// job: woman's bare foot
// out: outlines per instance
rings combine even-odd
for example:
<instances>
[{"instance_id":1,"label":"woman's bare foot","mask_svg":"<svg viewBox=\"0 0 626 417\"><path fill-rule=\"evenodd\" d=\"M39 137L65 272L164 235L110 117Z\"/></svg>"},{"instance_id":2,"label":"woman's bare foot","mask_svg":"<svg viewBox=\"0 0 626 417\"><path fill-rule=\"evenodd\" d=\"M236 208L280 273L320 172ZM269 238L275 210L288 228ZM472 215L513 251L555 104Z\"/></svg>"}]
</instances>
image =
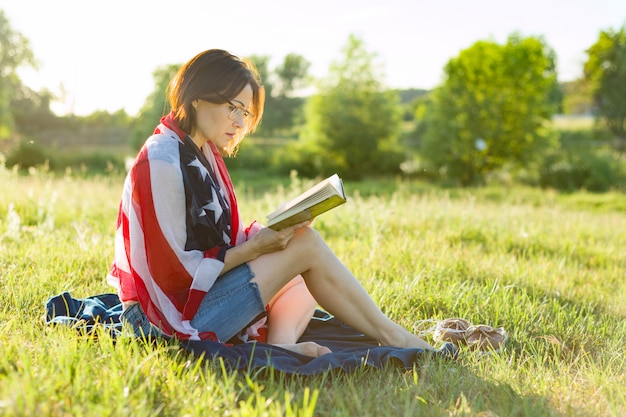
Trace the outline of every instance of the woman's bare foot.
<instances>
[{"instance_id":1,"label":"woman's bare foot","mask_svg":"<svg viewBox=\"0 0 626 417\"><path fill-rule=\"evenodd\" d=\"M314 342L300 342L302 343L290 344L276 344L274 345L300 354L313 357L318 357L324 354L331 353L331 351L328 347L322 346Z\"/></svg>"},{"instance_id":2,"label":"woman's bare foot","mask_svg":"<svg viewBox=\"0 0 626 417\"><path fill-rule=\"evenodd\" d=\"M385 339L381 344L389 346L394 346L404 348L436 349L420 337L411 333L407 330L398 325L394 325L394 328L391 333Z\"/></svg>"}]
</instances>

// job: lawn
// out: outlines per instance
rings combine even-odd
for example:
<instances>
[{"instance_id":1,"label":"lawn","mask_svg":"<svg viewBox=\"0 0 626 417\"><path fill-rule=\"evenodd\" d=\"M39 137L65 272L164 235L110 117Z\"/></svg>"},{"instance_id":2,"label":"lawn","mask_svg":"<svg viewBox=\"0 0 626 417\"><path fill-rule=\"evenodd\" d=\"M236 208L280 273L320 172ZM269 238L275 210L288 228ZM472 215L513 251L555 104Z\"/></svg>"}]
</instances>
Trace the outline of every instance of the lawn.
<instances>
[{"instance_id":1,"label":"lawn","mask_svg":"<svg viewBox=\"0 0 626 417\"><path fill-rule=\"evenodd\" d=\"M626 330L626 195L615 193L597 194L585 193L563 194L518 186L469 189L439 189L423 183L397 180L346 184L349 202L317 219L315 226L389 316L411 329L424 330L435 320L461 316L473 323L505 327L510 337L504 350L487 356L464 351L456 362L427 357L408 372L390 366L379 371L365 367L351 374L329 373L312 377L291 377L276 372L228 373L219 361L201 360L181 351L173 344L145 345L136 340L113 341L104 331L97 337L81 337L71 328L45 326L44 303L51 296L67 290L78 298L111 291L104 278L112 258L116 212L123 178L119 176L82 178L70 174L60 177L36 170L25 176L0 168L0 354L0 416L396 416L626 416L626 365L624 357ZM257 187L252 176L235 177L243 218L262 220L276 205L306 187L308 181L283 181L284 186Z\"/></svg>"}]
</instances>

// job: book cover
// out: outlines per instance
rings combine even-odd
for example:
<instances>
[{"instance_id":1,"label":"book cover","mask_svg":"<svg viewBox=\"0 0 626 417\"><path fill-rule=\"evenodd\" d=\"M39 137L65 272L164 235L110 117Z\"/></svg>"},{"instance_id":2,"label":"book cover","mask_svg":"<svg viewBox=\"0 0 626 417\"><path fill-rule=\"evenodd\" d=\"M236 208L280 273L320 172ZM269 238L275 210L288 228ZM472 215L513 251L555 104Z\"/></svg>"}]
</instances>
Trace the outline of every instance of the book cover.
<instances>
[{"instance_id":1,"label":"book cover","mask_svg":"<svg viewBox=\"0 0 626 417\"><path fill-rule=\"evenodd\" d=\"M293 199L280 206L281 207L267 216L269 227L275 230L280 230L295 224L313 219L319 215L346 202L346 198L341 178L336 173Z\"/></svg>"}]
</instances>

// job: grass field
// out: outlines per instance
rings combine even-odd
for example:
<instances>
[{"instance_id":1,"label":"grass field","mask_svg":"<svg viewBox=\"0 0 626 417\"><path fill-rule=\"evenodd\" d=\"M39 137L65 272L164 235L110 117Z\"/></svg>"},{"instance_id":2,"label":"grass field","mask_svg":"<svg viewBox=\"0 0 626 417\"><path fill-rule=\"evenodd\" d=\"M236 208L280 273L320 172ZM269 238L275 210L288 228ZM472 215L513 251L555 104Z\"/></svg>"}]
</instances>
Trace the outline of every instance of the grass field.
<instances>
[{"instance_id":1,"label":"grass field","mask_svg":"<svg viewBox=\"0 0 626 417\"><path fill-rule=\"evenodd\" d=\"M505 350L487 357L466 352L455 362L427 358L408 372L389 367L379 371L365 368L351 374L329 374L312 377L288 377L272 371L252 374L225 372L219 362L200 361L166 344L147 346L131 339L115 343L103 332L99 338L79 337L73 329L46 326L43 319L45 300L65 290L78 297L113 291L103 280L112 258L116 212L122 177L80 179L72 176L58 178L36 171L25 177L0 168L0 416L422 416L626 416L626 365L624 357L626 330L626 196L619 194L563 194L526 188L437 189L422 183L395 181L347 184L349 203L317 219L315 226L388 314L408 328L421 330L421 320L463 317L474 323L505 327L510 337ZM256 186L251 176L236 178L243 218L263 220L265 214L307 185L299 181L271 188Z\"/></svg>"}]
</instances>

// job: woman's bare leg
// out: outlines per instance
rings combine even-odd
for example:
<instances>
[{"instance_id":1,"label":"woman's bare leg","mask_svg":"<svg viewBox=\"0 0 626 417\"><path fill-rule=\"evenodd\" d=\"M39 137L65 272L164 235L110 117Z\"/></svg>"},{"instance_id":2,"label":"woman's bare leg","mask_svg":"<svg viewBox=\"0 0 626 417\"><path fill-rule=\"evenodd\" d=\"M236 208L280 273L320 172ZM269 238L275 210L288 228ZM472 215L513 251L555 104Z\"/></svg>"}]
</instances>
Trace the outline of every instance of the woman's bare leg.
<instances>
[{"instance_id":1,"label":"woman's bare leg","mask_svg":"<svg viewBox=\"0 0 626 417\"><path fill-rule=\"evenodd\" d=\"M263 300L267 303L289 281L298 274L302 275L310 292L320 305L341 320L383 344L400 347L433 348L421 338L411 333L385 316L359 282L334 254L315 230L307 227L297 232L284 250L263 255L248 263L255 274L254 281L258 284Z\"/></svg>"},{"instance_id":2,"label":"woman's bare leg","mask_svg":"<svg viewBox=\"0 0 626 417\"><path fill-rule=\"evenodd\" d=\"M269 303L268 322L268 343L309 356L316 357L332 351L328 348L312 342L298 343L297 341L304 332L318 304L308 290L301 276L297 276L287 283L272 299Z\"/></svg>"},{"instance_id":3,"label":"woman's bare leg","mask_svg":"<svg viewBox=\"0 0 626 417\"><path fill-rule=\"evenodd\" d=\"M296 343L305 330L317 306L317 302L310 293L301 276L298 276L287 283L272 299L269 303L268 326L268 343L276 344L279 343Z\"/></svg>"}]
</instances>

